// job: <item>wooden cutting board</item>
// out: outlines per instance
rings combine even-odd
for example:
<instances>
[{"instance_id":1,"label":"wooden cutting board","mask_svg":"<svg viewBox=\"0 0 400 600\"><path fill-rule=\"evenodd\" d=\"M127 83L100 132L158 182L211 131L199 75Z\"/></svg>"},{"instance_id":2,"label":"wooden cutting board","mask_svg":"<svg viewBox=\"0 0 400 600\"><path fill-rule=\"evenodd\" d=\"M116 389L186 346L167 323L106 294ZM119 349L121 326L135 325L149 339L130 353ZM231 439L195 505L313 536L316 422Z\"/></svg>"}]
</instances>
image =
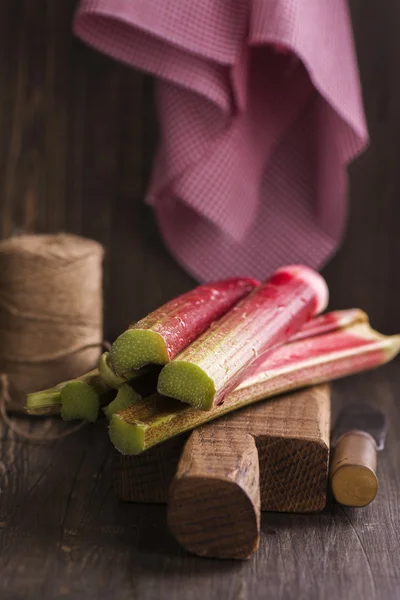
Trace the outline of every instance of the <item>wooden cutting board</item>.
<instances>
[{"instance_id":1,"label":"wooden cutting board","mask_svg":"<svg viewBox=\"0 0 400 600\"><path fill-rule=\"evenodd\" d=\"M186 433L169 440L160 445L156 446L137 456L124 456L115 450L113 460L114 491L120 500L126 502L153 503L167 503L170 484L175 474L178 463L186 441L191 433Z\"/></svg>"},{"instance_id":2,"label":"wooden cutting board","mask_svg":"<svg viewBox=\"0 0 400 600\"><path fill-rule=\"evenodd\" d=\"M115 489L121 500L137 502L168 502L168 522L173 535L187 549L197 554L227 558L248 558L258 546L259 534L260 510L299 512L317 512L325 507L328 476L330 419L330 390L328 384L310 388L250 406L197 429L190 434L177 437L136 457L115 456Z\"/></svg>"}]
</instances>

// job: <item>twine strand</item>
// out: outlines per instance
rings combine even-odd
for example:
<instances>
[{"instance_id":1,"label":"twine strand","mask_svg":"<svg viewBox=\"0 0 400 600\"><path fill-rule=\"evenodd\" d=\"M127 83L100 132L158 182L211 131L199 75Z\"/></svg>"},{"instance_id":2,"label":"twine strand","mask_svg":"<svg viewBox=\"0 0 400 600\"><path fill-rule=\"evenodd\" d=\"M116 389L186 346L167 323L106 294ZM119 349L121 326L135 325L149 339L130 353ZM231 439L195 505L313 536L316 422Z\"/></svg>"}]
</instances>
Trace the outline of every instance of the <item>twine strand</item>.
<instances>
[{"instance_id":1,"label":"twine strand","mask_svg":"<svg viewBox=\"0 0 400 600\"><path fill-rule=\"evenodd\" d=\"M87 424L84 421L73 427L61 432L53 434L36 434L29 432L27 432L17 425L14 419L9 416L7 410L7 405L11 404L11 399L9 391L8 379L7 375L3 373L4 374L0 374L0 383L1 387L0 394L0 414L4 422L8 427L12 431L20 437L31 442L38 443L44 443L61 440L75 433L81 429Z\"/></svg>"},{"instance_id":2,"label":"twine strand","mask_svg":"<svg viewBox=\"0 0 400 600\"><path fill-rule=\"evenodd\" d=\"M20 365L27 364L31 365L36 364L44 365L45 363L61 359L65 359L67 356L75 355L88 349L97 348L102 349L104 345L103 341L102 342L94 343L81 345L77 345L64 351L55 352L50 354L38 357L27 359L22 360L18 358L10 358L0 355L0 361L9 362Z\"/></svg>"}]
</instances>

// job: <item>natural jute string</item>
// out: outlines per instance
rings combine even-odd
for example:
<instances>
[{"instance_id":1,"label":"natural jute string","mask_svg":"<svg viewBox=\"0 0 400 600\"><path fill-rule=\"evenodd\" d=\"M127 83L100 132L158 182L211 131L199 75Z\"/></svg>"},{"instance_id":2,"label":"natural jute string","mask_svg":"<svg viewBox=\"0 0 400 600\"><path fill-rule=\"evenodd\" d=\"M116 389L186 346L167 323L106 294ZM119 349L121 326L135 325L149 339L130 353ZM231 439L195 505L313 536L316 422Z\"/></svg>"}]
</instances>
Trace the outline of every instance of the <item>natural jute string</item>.
<instances>
[{"instance_id":1,"label":"natural jute string","mask_svg":"<svg viewBox=\"0 0 400 600\"><path fill-rule=\"evenodd\" d=\"M1 387L0 394L0 415L10 430L11 430L19 436L32 442L43 443L62 439L74 433L82 428L87 422L81 422L77 425L57 433L47 433L36 434L26 431L17 425L15 419L10 418L7 412L7 406L11 401L9 393L7 376L3 373L0 377L0 383Z\"/></svg>"},{"instance_id":2,"label":"natural jute string","mask_svg":"<svg viewBox=\"0 0 400 600\"><path fill-rule=\"evenodd\" d=\"M103 247L96 242L73 235L59 234L55 235L23 235L0 242L0 367L2 390L0 406L0 413L9 426L8 411L24 413L25 399L27 393L50 387L58 383L78 376L94 367L100 355L102 343L102 269ZM59 433L54 438L61 438Z\"/></svg>"}]
</instances>

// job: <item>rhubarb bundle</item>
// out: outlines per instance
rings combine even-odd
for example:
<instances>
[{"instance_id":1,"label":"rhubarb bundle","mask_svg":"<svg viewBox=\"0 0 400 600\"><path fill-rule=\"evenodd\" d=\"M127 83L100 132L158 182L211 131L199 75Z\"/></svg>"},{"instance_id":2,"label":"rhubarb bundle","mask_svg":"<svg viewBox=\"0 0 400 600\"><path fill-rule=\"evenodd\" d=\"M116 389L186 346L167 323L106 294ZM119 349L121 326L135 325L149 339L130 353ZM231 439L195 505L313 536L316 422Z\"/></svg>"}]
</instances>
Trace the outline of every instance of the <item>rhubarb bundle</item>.
<instances>
[{"instance_id":1,"label":"rhubarb bundle","mask_svg":"<svg viewBox=\"0 0 400 600\"><path fill-rule=\"evenodd\" d=\"M213 406L209 411L201 411L170 398L166 398L156 394L112 416L109 432L112 443L121 453L135 455L178 434L185 432L237 409L263 399L303 387L328 381L380 366L394 358L400 349L400 336L385 337L371 329L368 323L362 321L363 312L359 311L354 317L360 316L360 321L346 328L292 342L261 358L254 364L247 378L226 397L223 404Z\"/></svg>"},{"instance_id":2,"label":"rhubarb bundle","mask_svg":"<svg viewBox=\"0 0 400 600\"><path fill-rule=\"evenodd\" d=\"M280 269L267 281L242 300L229 312L162 369L158 382L158 392L163 395L174 398L203 410L208 410L222 402L228 393L235 388L246 375L247 370L258 356L281 345L300 329L310 318L325 309L328 301L328 290L325 282L319 274L305 266L291 266Z\"/></svg>"},{"instance_id":3,"label":"rhubarb bundle","mask_svg":"<svg viewBox=\"0 0 400 600\"><path fill-rule=\"evenodd\" d=\"M101 357L98 368L74 380L63 382L52 388L38 392L32 393L27 396L26 410L29 414L40 415L50 415L61 414L64 420L81 419L92 422L99 413L99 407L104 407L103 411L109 420L114 413L135 403L140 399L153 393L156 389L159 368L155 366L148 366L130 373L131 378L128 386L126 377L117 376L113 370L109 358L109 353L105 352ZM292 337L290 341L301 339L340 329L359 322L367 321L367 315L359 309L350 309L321 315L304 324L300 331ZM109 404L116 392L117 387L119 391L115 399Z\"/></svg>"},{"instance_id":4,"label":"rhubarb bundle","mask_svg":"<svg viewBox=\"0 0 400 600\"><path fill-rule=\"evenodd\" d=\"M240 300L246 296L260 283L252 278L232 278L226 280L199 286L169 302L140 320L119 336L112 346L111 353L111 363L116 375L130 377L130 372L147 364L165 365L175 358L180 352L200 335L209 328L211 324L232 309Z\"/></svg>"},{"instance_id":5,"label":"rhubarb bundle","mask_svg":"<svg viewBox=\"0 0 400 600\"><path fill-rule=\"evenodd\" d=\"M93 422L97 419L101 406L110 423L110 436L117 448L125 454L138 453L171 437L245 405L284 391L332 379L383 364L399 351L399 337L385 338L369 328L366 314L356 309L315 316L326 307L328 292L324 280L315 272L305 267L294 266L279 270L265 283L256 287L257 282L249 278L234 279L199 287L160 308L119 337L111 353L103 353L98 368L74 380L61 383L53 388L31 394L27 397L27 411L32 414L60 414L64 420L79 419ZM164 368L149 364L138 368L144 362L157 362L163 352ZM156 346L163 349L155 360ZM158 376L158 390L164 394L154 394ZM208 410L198 412L197 407Z\"/></svg>"}]
</instances>

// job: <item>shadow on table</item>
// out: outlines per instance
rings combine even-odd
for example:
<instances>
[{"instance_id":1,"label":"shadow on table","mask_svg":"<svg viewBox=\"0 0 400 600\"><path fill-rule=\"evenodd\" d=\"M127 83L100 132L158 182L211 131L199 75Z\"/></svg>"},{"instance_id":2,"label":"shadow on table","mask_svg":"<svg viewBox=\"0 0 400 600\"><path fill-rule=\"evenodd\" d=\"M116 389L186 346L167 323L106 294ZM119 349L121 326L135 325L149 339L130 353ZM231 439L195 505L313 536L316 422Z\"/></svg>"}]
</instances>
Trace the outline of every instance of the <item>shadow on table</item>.
<instances>
[{"instance_id":1,"label":"shadow on table","mask_svg":"<svg viewBox=\"0 0 400 600\"><path fill-rule=\"evenodd\" d=\"M132 560L136 565L140 564L140 570L154 572L155 564L168 557L168 574L173 575L190 576L191 567L195 567L197 575L215 572L224 573L240 569L243 562L231 560L219 560L201 557L193 555L184 550L175 540L168 530L165 505L140 505L121 503L118 509L119 518L125 524L126 530L124 541L131 546L131 554Z\"/></svg>"}]
</instances>

